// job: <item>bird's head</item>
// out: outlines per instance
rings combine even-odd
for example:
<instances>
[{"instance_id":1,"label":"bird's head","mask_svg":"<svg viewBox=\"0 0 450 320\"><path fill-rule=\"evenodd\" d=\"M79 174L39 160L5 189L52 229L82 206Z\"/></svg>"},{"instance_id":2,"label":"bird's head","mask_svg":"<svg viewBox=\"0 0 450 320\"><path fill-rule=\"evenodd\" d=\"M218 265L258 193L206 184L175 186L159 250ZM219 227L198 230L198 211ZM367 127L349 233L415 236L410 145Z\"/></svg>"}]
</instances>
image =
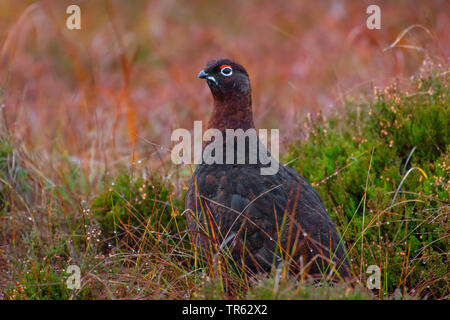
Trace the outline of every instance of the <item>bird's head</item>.
<instances>
[{"instance_id":1,"label":"bird's head","mask_svg":"<svg viewBox=\"0 0 450 320\"><path fill-rule=\"evenodd\" d=\"M205 79L215 99L224 100L233 99L240 96L250 97L251 93L250 80L247 72L243 66L230 59L213 59L208 62L203 70L198 74L198 78Z\"/></svg>"}]
</instances>

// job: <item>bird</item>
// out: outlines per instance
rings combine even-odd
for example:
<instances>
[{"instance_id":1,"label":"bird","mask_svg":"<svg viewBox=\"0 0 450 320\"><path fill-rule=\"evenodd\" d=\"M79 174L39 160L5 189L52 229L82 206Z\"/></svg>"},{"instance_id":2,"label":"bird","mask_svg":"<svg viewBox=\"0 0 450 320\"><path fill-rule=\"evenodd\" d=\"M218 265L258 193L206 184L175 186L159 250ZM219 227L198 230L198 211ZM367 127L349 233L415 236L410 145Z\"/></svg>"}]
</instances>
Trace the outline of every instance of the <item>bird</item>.
<instances>
[{"instance_id":1,"label":"bird","mask_svg":"<svg viewBox=\"0 0 450 320\"><path fill-rule=\"evenodd\" d=\"M295 170L285 165L280 164L275 174L261 174L261 169L268 166L258 157L256 163L250 161L250 155L262 148L273 158L259 139L255 150L249 150L252 146L248 137L245 141L245 162L236 163L238 149L234 147L234 153L230 158L235 161L226 162L227 150L225 145L221 161L210 163L203 162L197 165L188 186L185 202L188 226L197 246L206 254L216 255L224 251L241 270L253 275L270 272L274 267L278 268L287 262L293 275L305 274L310 277L317 278L329 275L337 279L344 279L350 275L350 268L344 244L318 193L310 183ZM255 129L252 111L252 95L249 74L242 65L228 58L221 58L208 61L205 68L198 73L198 78L206 80L214 101L207 127L224 134L223 145L227 139L228 130L241 130L245 132ZM214 140L203 142L202 149L203 155ZM229 141L236 142L237 138L232 136Z\"/></svg>"}]
</instances>

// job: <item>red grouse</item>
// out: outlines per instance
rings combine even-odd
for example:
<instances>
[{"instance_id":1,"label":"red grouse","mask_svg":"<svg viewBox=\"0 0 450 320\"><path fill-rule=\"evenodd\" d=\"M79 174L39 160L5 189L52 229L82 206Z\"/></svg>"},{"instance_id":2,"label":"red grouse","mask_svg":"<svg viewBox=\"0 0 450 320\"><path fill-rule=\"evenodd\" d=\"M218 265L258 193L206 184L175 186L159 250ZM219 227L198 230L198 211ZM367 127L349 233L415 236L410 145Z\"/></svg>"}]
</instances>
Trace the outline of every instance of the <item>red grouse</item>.
<instances>
[{"instance_id":1,"label":"red grouse","mask_svg":"<svg viewBox=\"0 0 450 320\"><path fill-rule=\"evenodd\" d=\"M261 168L268 166L258 157L256 163L252 162L249 155L253 152L249 136L245 137L245 163L237 161L239 151L235 144L231 158L234 162L227 162L227 141L238 142L236 136L227 140L227 129L246 131L254 128L249 76L244 67L230 59L216 59L208 62L205 68L199 73L198 77L206 80L214 99L214 107L208 125L209 129L216 129L223 134L223 155L216 155L221 160L214 163L200 163L196 168L186 196L186 207L189 211L188 216L188 224L199 246L207 253L228 249L235 264L253 273L270 271L273 266L277 267L281 261L288 261L292 266L291 270L305 271L314 276L326 273L346 277L350 274L343 244L331 219L328 215L320 196L307 180L287 166L279 165L278 170L275 174L261 174ZM203 144L203 154L207 147L212 141ZM257 143L257 149L261 148L263 144Z\"/></svg>"}]
</instances>

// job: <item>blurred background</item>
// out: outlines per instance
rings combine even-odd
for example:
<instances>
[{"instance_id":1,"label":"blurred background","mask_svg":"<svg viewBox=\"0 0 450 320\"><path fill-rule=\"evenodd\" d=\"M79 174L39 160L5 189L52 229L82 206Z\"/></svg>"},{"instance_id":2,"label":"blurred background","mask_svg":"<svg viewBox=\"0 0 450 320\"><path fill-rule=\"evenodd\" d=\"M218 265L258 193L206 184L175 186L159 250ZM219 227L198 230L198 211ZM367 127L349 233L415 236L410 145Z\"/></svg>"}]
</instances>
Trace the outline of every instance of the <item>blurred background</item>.
<instances>
[{"instance_id":1,"label":"blurred background","mask_svg":"<svg viewBox=\"0 0 450 320\"><path fill-rule=\"evenodd\" d=\"M372 92L374 86L383 86L396 81L401 85L425 66L429 59L446 64L450 51L450 2L445 0L409 1L236 1L197 1L102 1L33 1L1 0L0 5L0 99L3 122L8 130L31 150L50 155L63 155L89 170L98 165L102 167L120 163L144 162L151 166L160 166L169 156L171 132L178 127L192 129L194 120L208 120L212 99L205 83L196 77L209 58L230 57L245 65L252 80L255 123L260 128L280 128L281 141L288 142L301 136L303 118L321 112L325 115L341 107L344 100L353 97L360 99ZM371 3L381 7L381 30L368 30L366 26L366 9ZM81 30L66 29L67 8L72 3L81 7ZM397 47L387 48L398 39Z\"/></svg>"}]
</instances>

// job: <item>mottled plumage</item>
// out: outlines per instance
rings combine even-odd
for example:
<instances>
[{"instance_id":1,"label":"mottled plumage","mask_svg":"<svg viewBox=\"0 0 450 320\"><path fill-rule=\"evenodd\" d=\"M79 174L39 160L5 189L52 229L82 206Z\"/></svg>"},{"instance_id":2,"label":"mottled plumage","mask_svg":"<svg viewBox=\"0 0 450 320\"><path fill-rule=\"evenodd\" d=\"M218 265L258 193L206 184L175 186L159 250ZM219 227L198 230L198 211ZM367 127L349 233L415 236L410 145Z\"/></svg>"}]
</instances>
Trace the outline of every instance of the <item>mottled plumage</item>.
<instances>
[{"instance_id":1,"label":"mottled plumage","mask_svg":"<svg viewBox=\"0 0 450 320\"><path fill-rule=\"evenodd\" d=\"M208 245L212 244L212 250L227 247L237 263L253 273L269 271L273 265L277 266L283 257L291 256L292 271L308 270L312 276L327 270L328 260L338 269L341 276L345 277L349 275L349 266L345 256L345 251L333 222L327 213L321 198L311 184L294 170L281 164L277 173L273 175L261 175L262 163L249 164L247 151L245 164L201 164L197 166L186 196L186 208L190 209L188 215L189 228L199 244L210 251ZM228 129L246 129L254 128L251 104L251 90L248 75L243 67L230 59L211 60L198 76L206 79L214 98L214 107L208 126L224 132ZM233 74L227 75L220 71L222 66L230 66ZM282 249L280 254L279 243Z\"/></svg>"}]
</instances>

